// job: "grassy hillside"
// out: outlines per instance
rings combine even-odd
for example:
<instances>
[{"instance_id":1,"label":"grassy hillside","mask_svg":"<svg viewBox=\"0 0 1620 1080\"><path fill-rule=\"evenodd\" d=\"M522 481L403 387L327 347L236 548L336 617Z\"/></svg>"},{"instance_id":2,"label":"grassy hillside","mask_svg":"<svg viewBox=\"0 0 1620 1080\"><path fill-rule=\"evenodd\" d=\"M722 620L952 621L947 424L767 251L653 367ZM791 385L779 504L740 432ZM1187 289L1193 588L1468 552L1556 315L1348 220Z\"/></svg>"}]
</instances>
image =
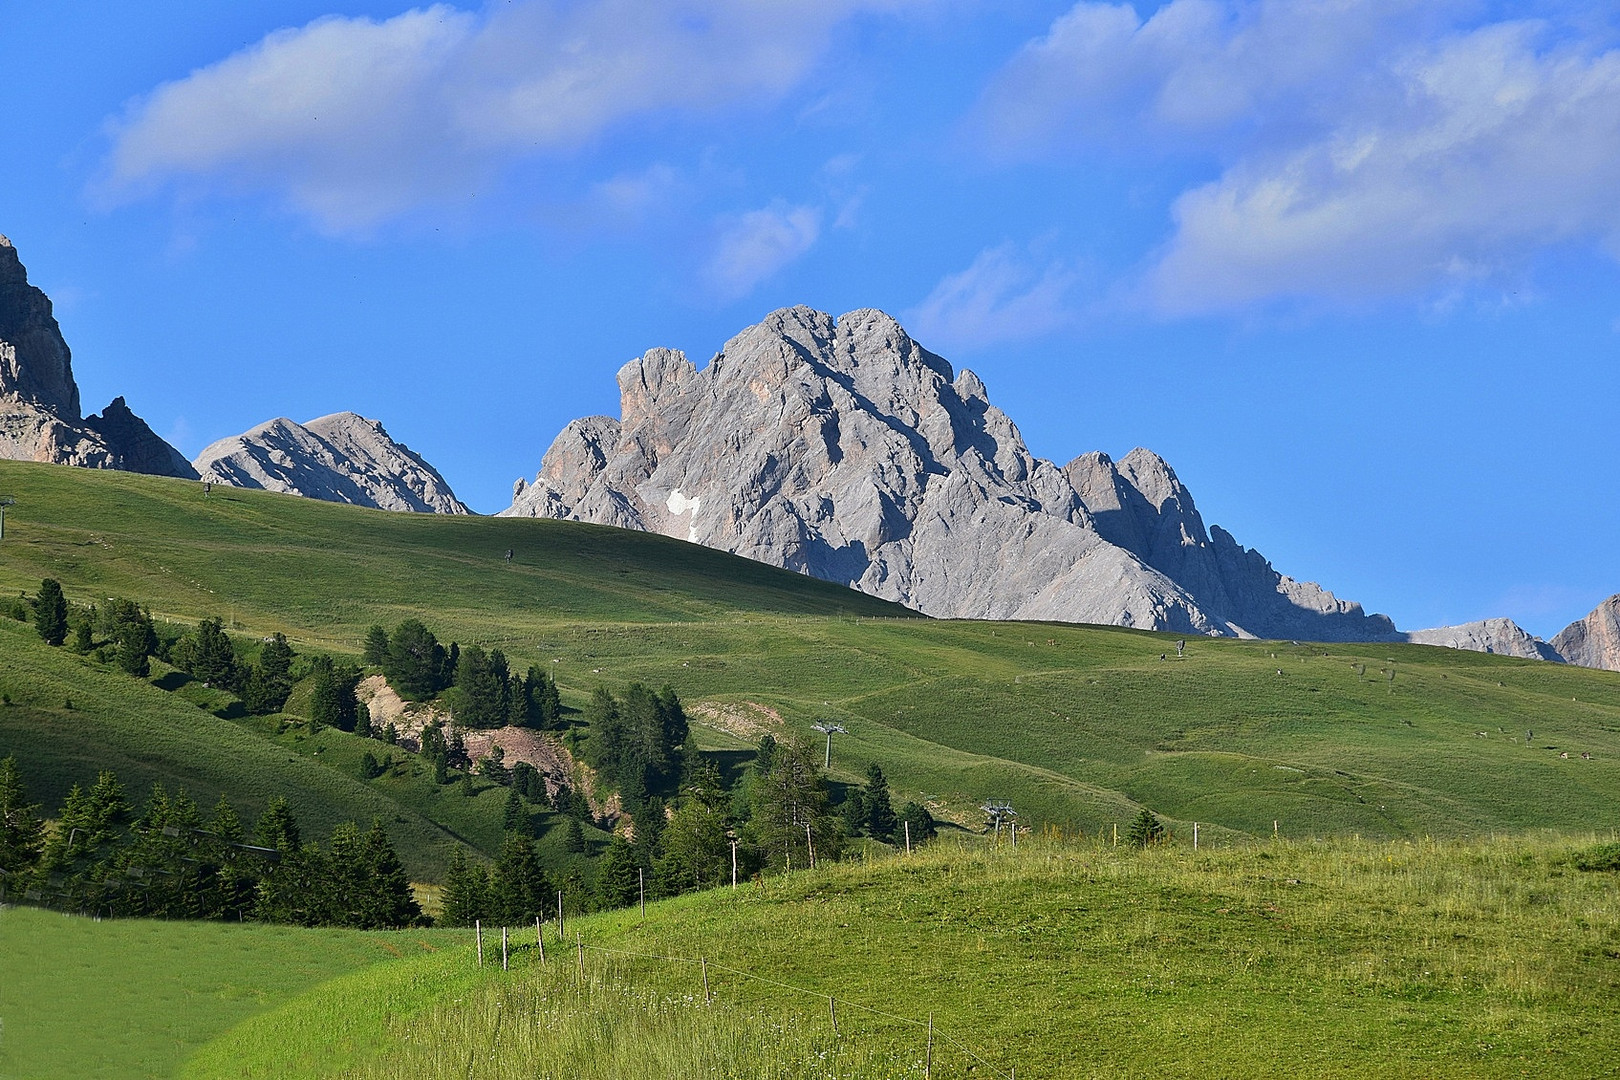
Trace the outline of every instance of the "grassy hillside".
<instances>
[{"instance_id":1,"label":"grassy hillside","mask_svg":"<svg viewBox=\"0 0 1620 1080\"><path fill-rule=\"evenodd\" d=\"M0 1078L7 1080L115 1080L170 1076L195 1049L236 1025L328 980L379 964L460 944L460 935L443 931L384 933L266 926L138 921L97 921L26 908L0 908Z\"/></svg>"},{"instance_id":2,"label":"grassy hillside","mask_svg":"<svg viewBox=\"0 0 1620 1080\"><path fill-rule=\"evenodd\" d=\"M922 1077L929 1015L936 1025L933 1076L1104 1077L1491 1077L1612 1075L1620 1042L1620 900L1612 874L1575 871L1569 843L1543 838L1456 843L1251 843L1194 853L1184 848L1133 854L1090 844L1021 842L1018 852L946 844L913 858L849 864L649 906L645 920L629 911L577 920L544 965L526 944L510 972L476 967L470 946L336 980L227 1034L191 1060L184 1076L520 1077ZM699 957L707 962L713 1004L705 1004ZM585 946L583 981L574 932ZM828 997L838 998L836 1035Z\"/></svg>"},{"instance_id":3,"label":"grassy hillside","mask_svg":"<svg viewBox=\"0 0 1620 1080\"><path fill-rule=\"evenodd\" d=\"M832 716L850 729L833 744L834 777L856 782L870 761L882 763L900 798L926 798L938 812L976 826L975 808L986 798L1011 799L1029 824L1056 823L1094 835L1149 805L1185 836L1196 819L1209 831L1302 837L1459 835L1539 827L1573 830L1616 825L1620 804L1620 675L1413 645L1314 646L1194 639L1178 661L1171 637L1115 628L925 620L837 587L657 536L549 521L395 515L254 492L232 491L164 479L0 462L0 489L18 495L0 552L0 588L35 589L44 574L57 576L75 601L123 593L184 621L219 612L255 634L283 629L300 645L355 649L366 625L418 615L443 637L501 646L519 664L546 664L575 706L598 684L670 682L690 706L729 706L747 722L698 729L701 746L742 751L765 730L806 733L815 719ZM92 770L100 750L88 741L57 761L63 775ZM39 726L11 724L14 742Z\"/></svg>"}]
</instances>

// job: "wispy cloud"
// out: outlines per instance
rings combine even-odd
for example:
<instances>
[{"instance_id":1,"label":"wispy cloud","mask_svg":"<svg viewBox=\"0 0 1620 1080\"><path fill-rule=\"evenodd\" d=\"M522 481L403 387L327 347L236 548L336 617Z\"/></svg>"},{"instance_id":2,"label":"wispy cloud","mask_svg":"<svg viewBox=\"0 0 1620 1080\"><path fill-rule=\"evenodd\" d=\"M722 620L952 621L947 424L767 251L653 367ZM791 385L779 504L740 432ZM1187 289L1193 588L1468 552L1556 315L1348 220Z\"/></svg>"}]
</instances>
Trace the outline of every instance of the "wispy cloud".
<instances>
[{"instance_id":1,"label":"wispy cloud","mask_svg":"<svg viewBox=\"0 0 1620 1080\"><path fill-rule=\"evenodd\" d=\"M1010 243L982 251L966 269L946 276L922 303L905 314L906 324L919 339L945 351L965 351L992 345L1041 337L1066 325L1074 318L1073 296L1076 274L1058 263L1039 266L1021 257Z\"/></svg>"},{"instance_id":2,"label":"wispy cloud","mask_svg":"<svg viewBox=\"0 0 1620 1080\"><path fill-rule=\"evenodd\" d=\"M726 222L722 228L715 251L707 267L706 277L719 298L730 300L745 296L761 283L809 251L820 235L823 214L819 208L809 205L789 205L780 201L767 207L737 215Z\"/></svg>"},{"instance_id":3,"label":"wispy cloud","mask_svg":"<svg viewBox=\"0 0 1620 1080\"><path fill-rule=\"evenodd\" d=\"M1518 276L1541 250L1572 242L1620 251L1620 49L1543 20L1467 23L1477 5L1438 0L1355 0L1319 5L1267 0L1173 0L1145 19L1125 5L1079 3L1011 61L986 93L976 120L987 146L1010 157L1092 152L1181 158L1214 166L1215 177L1185 189L1171 207L1172 234L1144 277L1146 301L1166 313L1230 311L1287 297L1353 303L1393 296L1431 296Z\"/></svg>"},{"instance_id":4,"label":"wispy cloud","mask_svg":"<svg viewBox=\"0 0 1620 1080\"><path fill-rule=\"evenodd\" d=\"M333 16L270 34L252 46L150 92L111 125L112 145L102 190L111 198L131 198L176 182L271 193L331 231L363 228L426 203L469 199L514 161L573 151L644 117L708 115L771 104L800 84L827 50L834 30L853 14L925 6L929 0L682 0L653 4L633 0L515 0L474 13L441 3L382 20Z\"/></svg>"}]
</instances>

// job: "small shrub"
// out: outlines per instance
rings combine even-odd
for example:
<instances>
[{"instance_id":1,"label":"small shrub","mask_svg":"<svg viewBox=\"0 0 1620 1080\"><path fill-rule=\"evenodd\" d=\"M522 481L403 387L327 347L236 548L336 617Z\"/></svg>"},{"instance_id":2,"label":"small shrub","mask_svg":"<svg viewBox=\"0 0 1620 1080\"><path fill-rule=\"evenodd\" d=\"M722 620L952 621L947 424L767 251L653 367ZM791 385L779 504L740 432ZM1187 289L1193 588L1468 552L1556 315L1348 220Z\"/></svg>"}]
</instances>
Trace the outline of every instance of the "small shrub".
<instances>
[{"instance_id":1,"label":"small shrub","mask_svg":"<svg viewBox=\"0 0 1620 1080\"><path fill-rule=\"evenodd\" d=\"M1575 867L1582 871L1620 871L1620 843L1609 843L1596 846L1576 853L1573 859Z\"/></svg>"}]
</instances>

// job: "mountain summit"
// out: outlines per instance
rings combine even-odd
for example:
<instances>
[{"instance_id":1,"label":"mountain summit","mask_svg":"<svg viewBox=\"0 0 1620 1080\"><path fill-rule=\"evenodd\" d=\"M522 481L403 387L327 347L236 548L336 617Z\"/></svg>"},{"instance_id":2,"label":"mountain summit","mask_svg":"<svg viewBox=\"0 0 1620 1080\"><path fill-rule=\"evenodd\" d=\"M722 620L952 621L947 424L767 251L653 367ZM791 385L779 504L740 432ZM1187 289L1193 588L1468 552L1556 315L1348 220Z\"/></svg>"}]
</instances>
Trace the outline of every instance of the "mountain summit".
<instances>
[{"instance_id":1,"label":"mountain summit","mask_svg":"<svg viewBox=\"0 0 1620 1080\"><path fill-rule=\"evenodd\" d=\"M1103 454L1086 454L1063 467L1030 454L1012 420L991 403L981 379L921 347L889 315L868 308L841 317L797 307L780 310L733 338L701 371L677 350L653 349L620 370L621 418L588 417L569 424L550 447L534 482L518 481L507 515L567 518L665 533L840 583L942 617L1085 621L1210 635L1288 637L1318 640L1400 640L1392 622L1311 584L1286 577L1219 528L1207 531L1189 493L1163 459L1140 448L1116 463Z\"/></svg>"},{"instance_id":2,"label":"mountain summit","mask_svg":"<svg viewBox=\"0 0 1620 1080\"><path fill-rule=\"evenodd\" d=\"M119 396L99 415L81 417L79 392L72 373L71 356L46 294L28 282L26 271L10 239L0 235L0 458L49 462L190 478L196 475L182 455L153 432Z\"/></svg>"}]
</instances>

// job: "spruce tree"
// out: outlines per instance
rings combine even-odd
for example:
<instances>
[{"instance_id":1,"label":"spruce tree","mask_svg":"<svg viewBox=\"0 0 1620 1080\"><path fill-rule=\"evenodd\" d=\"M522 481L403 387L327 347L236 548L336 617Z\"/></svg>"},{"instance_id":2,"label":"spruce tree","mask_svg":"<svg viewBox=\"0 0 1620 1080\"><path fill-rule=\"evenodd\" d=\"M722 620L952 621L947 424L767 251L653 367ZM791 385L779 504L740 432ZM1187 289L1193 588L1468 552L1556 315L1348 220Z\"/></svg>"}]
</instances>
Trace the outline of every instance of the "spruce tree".
<instances>
[{"instance_id":1,"label":"spruce tree","mask_svg":"<svg viewBox=\"0 0 1620 1080\"><path fill-rule=\"evenodd\" d=\"M904 843L904 826L909 824L909 836L913 845L933 839L937 832L936 821L926 807L914 802L908 802L903 808L900 814L901 830L897 835L897 843Z\"/></svg>"},{"instance_id":2,"label":"spruce tree","mask_svg":"<svg viewBox=\"0 0 1620 1080\"><path fill-rule=\"evenodd\" d=\"M862 798L865 815L865 826L869 836L886 842L891 841L898 825L898 819L892 807L887 783L881 768L877 763L872 763L867 770L867 782Z\"/></svg>"},{"instance_id":3,"label":"spruce tree","mask_svg":"<svg viewBox=\"0 0 1620 1080\"><path fill-rule=\"evenodd\" d=\"M1152 845L1162 842L1165 836L1165 828L1158 818L1146 808L1143 808L1132 822L1127 832L1127 843L1139 849L1144 849Z\"/></svg>"},{"instance_id":4,"label":"spruce tree","mask_svg":"<svg viewBox=\"0 0 1620 1080\"><path fill-rule=\"evenodd\" d=\"M607 909L625 907L637 901L639 890L638 861L630 844L621 834L615 834L607 850L598 862L595 886L595 894L599 906Z\"/></svg>"},{"instance_id":5,"label":"spruce tree","mask_svg":"<svg viewBox=\"0 0 1620 1080\"><path fill-rule=\"evenodd\" d=\"M577 817L570 816L567 820L564 837L563 845L565 852L572 854L584 853L587 849L586 841L581 824Z\"/></svg>"},{"instance_id":6,"label":"spruce tree","mask_svg":"<svg viewBox=\"0 0 1620 1080\"><path fill-rule=\"evenodd\" d=\"M33 606L33 616L36 629L40 636L49 646L61 646L65 640L68 630L66 601L59 582L51 577L43 580Z\"/></svg>"},{"instance_id":7,"label":"spruce tree","mask_svg":"<svg viewBox=\"0 0 1620 1080\"><path fill-rule=\"evenodd\" d=\"M361 860L365 883L357 909L357 925L363 929L392 929L413 925L421 920L422 913L407 875L379 818L374 818L371 828L365 837Z\"/></svg>"},{"instance_id":8,"label":"spruce tree","mask_svg":"<svg viewBox=\"0 0 1620 1080\"><path fill-rule=\"evenodd\" d=\"M400 696L409 700L427 700L440 688L445 664L445 654L432 633L419 620L411 619L401 623L390 636L387 651L381 665L390 685Z\"/></svg>"},{"instance_id":9,"label":"spruce tree","mask_svg":"<svg viewBox=\"0 0 1620 1080\"><path fill-rule=\"evenodd\" d=\"M368 629L364 642L363 660L366 665L377 667L382 666L386 661L389 649L389 636L386 630L380 625L373 625Z\"/></svg>"},{"instance_id":10,"label":"spruce tree","mask_svg":"<svg viewBox=\"0 0 1620 1080\"><path fill-rule=\"evenodd\" d=\"M260 845L286 853L299 851L301 845L301 836L298 824L285 798L281 796L274 796L269 801L256 826L256 836Z\"/></svg>"},{"instance_id":11,"label":"spruce tree","mask_svg":"<svg viewBox=\"0 0 1620 1080\"><path fill-rule=\"evenodd\" d=\"M503 812L503 827L506 832L527 832L527 814L525 809L524 800L515 784L508 791Z\"/></svg>"},{"instance_id":12,"label":"spruce tree","mask_svg":"<svg viewBox=\"0 0 1620 1080\"><path fill-rule=\"evenodd\" d=\"M90 652L94 647L93 629L94 609L89 612L82 612L70 620L73 633L73 648L75 652L82 654Z\"/></svg>"},{"instance_id":13,"label":"spruce tree","mask_svg":"<svg viewBox=\"0 0 1620 1080\"><path fill-rule=\"evenodd\" d=\"M148 613L140 610L135 617L123 622L117 635L116 659L120 668L131 675L144 678L150 674L150 659L157 647L157 640L154 626Z\"/></svg>"},{"instance_id":14,"label":"spruce tree","mask_svg":"<svg viewBox=\"0 0 1620 1080\"><path fill-rule=\"evenodd\" d=\"M504 838L491 881L490 915L510 925L527 925L550 910L551 886L540 864L533 841L518 832L507 832Z\"/></svg>"},{"instance_id":15,"label":"spruce tree","mask_svg":"<svg viewBox=\"0 0 1620 1080\"><path fill-rule=\"evenodd\" d=\"M468 862L459 849L451 857L442 893L442 925L471 927L475 921L490 919L489 901L490 883L488 870L480 864Z\"/></svg>"},{"instance_id":16,"label":"spruce tree","mask_svg":"<svg viewBox=\"0 0 1620 1080\"><path fill-rule=\"evenodd\" d=\"M38 807L27 803L27 796L14 755L0 761L0 873L12 875L31 868L38 863L44 848L44 826L37 813Z\"/></svg>"}]
</instances>

